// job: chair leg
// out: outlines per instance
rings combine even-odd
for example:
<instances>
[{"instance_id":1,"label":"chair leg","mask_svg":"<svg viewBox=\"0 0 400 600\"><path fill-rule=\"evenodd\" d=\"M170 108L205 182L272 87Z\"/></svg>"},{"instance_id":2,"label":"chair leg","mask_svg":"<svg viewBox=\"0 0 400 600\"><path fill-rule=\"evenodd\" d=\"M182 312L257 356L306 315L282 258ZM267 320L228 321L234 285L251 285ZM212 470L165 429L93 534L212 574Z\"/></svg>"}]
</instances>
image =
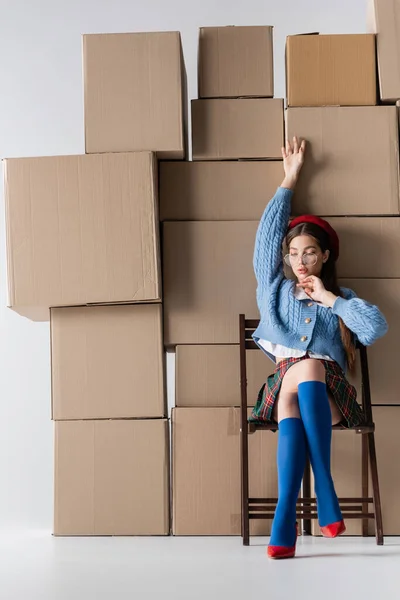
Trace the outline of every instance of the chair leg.
<instances>
[{"instance_id":1,"label":"chair leg","mask_svg":"<svg viewBox=\"0 0 400 600\"><path fill-rule=\"evenodd\" d=\"M366 435L361 435L362 453L362 485L361 496L366 499L369 495L369 484L368 477L369 473L368 471L369 467L368 460L368 441ZM368 534L368 530L369 518L362 519L362 536L367 538ZM362 508L362 513L369 513L369 507L368 503L363 503Z\"/></svg>"},{"instance_id":2,"label":"chair leg","mask_svg":"<svg viewBox=\"0 0 400 600\"><path fill-rule=\"evenodd\" d=\"M241 466L242 474L241 472L242 494L242 530L243 546L249 546L249 539L250 535L249 530L249 467L248 444L248 435L247 422L241 424Z\"/></svg>"},{"instance_id":3,"label":"chair leg","mask_svg":"<svg viewBox=\"0 0 400 600\"><path fill-rule=\"evenodd\" d=\"M379 485L376 454L374 432L367 433L368 439L368 444L370 464L374 503L375 525L376 540L378 545L383 545L383 529L381 505Z\"/></svg>"},{"instance_id":4,"label":"chair leg","mask_svg":"<svg viewBox=\"0 0 400 600\"><path fill-rule=\"evenodd\" d=\"M311 469L310 464L309 457L307 456L305 468L303 478L303 484L302 495L303 499L306 498L311 498ZM311 519L303 519L303 533L307 535L311 535ZM303 505L303 510L307 510L311 507Z\"/></svg>"}]
</instances>

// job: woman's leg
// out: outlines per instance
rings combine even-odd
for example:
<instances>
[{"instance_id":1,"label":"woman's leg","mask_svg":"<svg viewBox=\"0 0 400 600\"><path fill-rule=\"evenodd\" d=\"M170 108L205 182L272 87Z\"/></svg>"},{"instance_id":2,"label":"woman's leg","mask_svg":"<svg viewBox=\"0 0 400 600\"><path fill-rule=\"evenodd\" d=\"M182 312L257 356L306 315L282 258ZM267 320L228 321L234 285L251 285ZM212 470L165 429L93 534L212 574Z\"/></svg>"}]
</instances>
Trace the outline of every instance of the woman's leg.
<instances>
[{"instance_id":1,"label":"woman's leg","mask_svg":"<svg viewBox=\"0 0 400 600\"><path fill-rule=\"evenodd\" d=\"M281 546L290 547L294 546L296 539L296 504L301 484L306 458L306 439L303 424L300 418L297 396L297 389L294 393L283 381L279 395L275 403L273 415L279 424L277 452L276 456L278 476L278 501L273 521L270 542L270 546Z\"/></svg>"},{"instance_id":2,"label":"woman's leg","mask_svg":"<svg viewBox=\"0 0 400 600\"><path fill-rule=\"evenodd\" d=\"M279 423L280 420L290 417L300 418L300 412L298 404L298 399L297 395L298 391L298 381L300 377L299 369L294 369L297 365L301 365L306 361L303 361L292 366L286 373L283 379L280 393L275 403L273 411L273 418ZM332 426L338 423L344 418L338 407L332 395L328 392L328 396L332 417Z\"/></svg>"},{"instance_id":3,"label":"woman's leg","mask_svg":"<svg viewBox=\"0 0 400 600\"><path fill-rule=\"evenodd\" d=\"M307 359L292 366L287 373L292 381L297 381L298 398L300 414L302 419L306 435L311 464L313 469L318 512L319 524L323 527L342 520L342 515L334 487L330 469L331 453L332 421L337 421L337 414L333 417L325 381L325 368L319 360Z\"/></svg>"}]
</instances>

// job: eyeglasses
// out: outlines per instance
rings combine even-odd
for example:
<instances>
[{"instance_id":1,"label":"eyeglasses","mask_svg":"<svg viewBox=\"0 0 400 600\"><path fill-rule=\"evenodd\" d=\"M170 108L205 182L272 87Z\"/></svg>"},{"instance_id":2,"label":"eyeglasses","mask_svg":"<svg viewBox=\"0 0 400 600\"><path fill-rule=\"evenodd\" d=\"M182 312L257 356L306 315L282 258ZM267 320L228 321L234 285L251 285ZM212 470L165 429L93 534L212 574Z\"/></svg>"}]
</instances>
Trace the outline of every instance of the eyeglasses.
<instances>
[{"instance_id":1,"label":"eyeglasses","mask_svg":"<svg viewBox=\"0 0 400 600\"><path fill-rule=\"evenodd\" d=\"M308 266L314 266L317 262L318 258L317 254L313 253L305 253L301 255L301 261L303 265ZM298 263L299 258L299 254L287 254L284 256L284 260L287 265L291 267Z\"/></svg>"}]
</instances>

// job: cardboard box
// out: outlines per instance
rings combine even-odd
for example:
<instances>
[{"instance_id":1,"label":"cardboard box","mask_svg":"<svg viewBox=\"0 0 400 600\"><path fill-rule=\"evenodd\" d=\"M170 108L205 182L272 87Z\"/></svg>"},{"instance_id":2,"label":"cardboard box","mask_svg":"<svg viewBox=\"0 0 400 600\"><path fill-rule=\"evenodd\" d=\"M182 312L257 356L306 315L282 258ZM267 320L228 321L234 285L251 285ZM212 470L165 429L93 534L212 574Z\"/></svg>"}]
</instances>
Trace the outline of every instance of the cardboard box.
<instances>
[{"instance_id":1,"label":"cardboard box","mask_svg":"<svg viewBox=\"0 0 400 600\"><path fill-rule=\"evenodd\" d=\"M281 184L284 175L282 161L221 161L179 162L160 162L160 220L239 220L255 220L260 219L269 198L273 196L277 187Z\"/></svg>"},{"instance_id":2,"label":"cardboard box","mask_svg":"<svg viewBox=\"0 0 400 600\"><path fill-rule=\"evenodd\" d=\"M294 215L309 213L325 216L332 215L382 215L386 214L399 215L399 146L398 121L396 107L360 107L356 108L329 107L325 108L292 108L287 110L287 134L290 139L296 135L308 141L306 159L297 185L293 206Z\"/></svg>"},{"instance_id":3,"label":"cardboard box","mask_svg":"<svg viewBox=\"0 0 400 600\"><path fill-rule=\"evenodd\" d=\"M64 421L55 423L55 500L54 535L165 535L169 534L168 443L168 421L154 420L132 420Z\"/></svg>"},{"instance_id":4,"label":"cardboard box","mask_svg":"<svg viewBox=\"0 0 400 600\"><path fill-rule=\"evenodd\" d=\"M9 306L21 314L37 320L49 320L49 307L105 303L161 301L161 291L156 161L153 154L147 152L94 155L9 159L4 164L7 244Z\"/></svg>"},{"instance_id":5,"label":"cardboard box","mask_svg":"<svg viewBox=\"0 0 400 600\"><path fill-rule=\"evenodd\" d=\"M200 98L247 97L273 97L274 93L273 58L273 28L266 26L246 26L236 27L206 27L200 28L199 37L199 46L198 85Z\"/></svg>"},{"instance_id":6,"label":"cardboard box","mask_svg":"<svg viewBox=\"0 0 400 600\"><path fill-rule=\"evenodd\" d=\"M172 411L173 459L173 535L240 535L241 525L240 426L240 410L236 408L177 408ZM276 452L277 434L266 431L249 436L249 481L251 497L277 497ZM252 520L250 530L252 535L270 535L271 520Z\"/></svg>"},{"instance_id":7,"label":"cardboard box","mask_svg":"<svg viewBox=\"0 0 400 600\"><path fill-rule=\"evenodd\" d=\"M400 461L400 440L399 436L400 416L400 406L386 407L373 406L373 416L376 428L375 437L377 458L378 472L382 509L383 529L385 536L392 535L400 535L400 516L399 512L400 498L400 482L398 474L398 465ZM371 520L369 523L369 533L375 536L375 523ZM370 495L372 498L372 487L370 482Z\"/></svg>"},{"instance_id":8,"label":"cardboard box","mask_svg":"<svg viewBox=\"0 0 400 600\"><path fill-rule=\"evenodd\" d=\"M349 280L340 280L340 285L353 289L358 296L378 306L385 316L389 326L388 333L367 349L372 400L372 404L399 404L400 375L398 367L398 341L400 337L400 279L359 279ZM361 404L360 375L360 368L358 368L356 377L350 378L352 382L359 390L359 400Z\"/></svg>"},{"instance_id":9,"label":"cardboard box","mask_svg":"<svg viewBox=\"0 0 400 600\"><path fill-rule=\"evenodd\" d=\"M86 153L139 151L146 150L157 151L159 158L180 159L186 157L187 135L186 131L187 109L186 77L180 36L179 32L92 34L83 36L85 124Z\"/></svg>"},{"instance_id":10,"label":"cardboard box","mask_svg":"<svg viewBox=\"0 0 400 600\"><path fill-rule=\"evenodd\" d=\"M288 106L347 106L376 105L377 98L375 36L371 34L341 35L312 35L291 36L287 37L286 58L287 97Z\"/></svg>"},{"instance_id":11,"label":"cardboard box","mask_svg":"<svg viewBox=\"0 0 400 600\"><path fill-rule=\"evenodd\" d=\"M399 40L400 24L400 3L396 0L369 0L367 26L368 31L376 34L377 55L380 95L381 101L394 103L400 97L400 62L399 58L400 54Z\"/></svg>"},{"instance_id":12,"label":"cardboard box","mask_svg":"<svg viewBox=\"0 0 400 600\"><path fill-rule=\"evenodd\" d=\"M381 279L400 278L400 218L386 217L381 218L375 217L336 217L327 219L338 233L340 240L340 254L337 267L339 277L357 279Z\"/></svg>"},{"instance_id":13,"label":"cardboard box","mask_svg":"<svg viewBox=\"0 0 400 600\"><path fill-rule=\"evenodd\" d=\"M243 312L248 318L258 318L259 314L256 303L256 283L252 262L258 221L247 221L235 222L222 221L218 222L167 222L163 224L164 312L164 329L165 343L170 346L178 344L239 344L238 315ZM328 219L338 233L341 241L340 257L338 263L338 273L340 278L363 279L381 279L400 278L400 218L384 217L347 218L339 217Z\"/></svg>"},{"instance_id":14,"label":"cardboard box","mask_svg":"<svg viewBox=\"0 0 400 600\"><path fill-rule=\"evenodd\" d=\"M362 497L362 445L361 435L357 435L353 431L337 430L332 432L331 470L337 496L345 498L354 497ZM358 519L348 519L344 518L346 526L346 531L344 535L362 535L362 521ZM311 530L313 535L321 536L319 524L317 518L311 522ZM314 480L312 475L312 493L314 497ZM342 512L345 512L345 504L341 504Z\"/></svg>"},{"instance_id":15,"label":"cardboard box","mask_svg":"<svg viewBox=\"0 0 400 600\"><path fill-rule=\"evenodd\" d=\"M240 357L238 345L178 345L176 349L176 406L189 407L201 407L240 406L241 401L240 390ZM259 390L269 375L273 372L275 365L263 352L255 350L247 350L247 393L249 406L253 406L256 402Z\"/></svg>"},{"instance_id":16,"label":"cardboard box","mask_svg":"<svg viewBox=\"0 0 400 600\"><path fill-rule=\"evenodd\" d=\"M249 318L257 318L258 312L256 301L256 281L253 270L252 261L257 221L230 222L168 222L163 224L164 307L164 331L165 343L170 346L178 344L222 344L239 343L239 314L243 313Z\"/></svg>"},{"instance_id":17,"label":"cardboard box","mask_svg":"<svg viewBox=\"0 0 400 600\"><path fill-rule=\"evenodd\" d=\"M69 308L51 309L52 389L53 420L140 418L161 418L166 416L166 402L164 386L164 355L162 333L162 308L160 304Z\"/></svg>"},{"instance_id":18,"label":"cardboard box","mask_svg":"<svg viewBox=\"0 0 400 600\"><path fill-rule=\"evenodd\" d=\"M193 160L263 159L281 159L281 148L283 144L284 125L283 100L277 99L221 99L217 100L192 100L192 146Z\"/></svg>"}]
</instances>

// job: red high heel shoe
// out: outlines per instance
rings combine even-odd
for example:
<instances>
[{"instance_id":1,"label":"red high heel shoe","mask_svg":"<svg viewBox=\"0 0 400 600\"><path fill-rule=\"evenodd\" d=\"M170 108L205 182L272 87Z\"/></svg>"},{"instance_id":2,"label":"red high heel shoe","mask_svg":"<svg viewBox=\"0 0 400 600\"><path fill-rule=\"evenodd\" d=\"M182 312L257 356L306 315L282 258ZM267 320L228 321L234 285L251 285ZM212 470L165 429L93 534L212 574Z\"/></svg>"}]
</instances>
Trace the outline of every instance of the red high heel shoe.
<instances>
[{"instance_id":1,"label":"red high heel shoe","mask_svg":"<svg viewBox=\"0 0 400 600\"><path fill-rule=\"evenodd\" d=\"M296 521L296 539L294 544L292 547L280 546L268 545L267 549L267 553L268 557L274 559L278 559L291 558L295 556L295 552L298 533L298 524Z\"/></svg>"},{"instance_id":2,"label":"red high heel shoe","mask_svg":"<svg viewBox=\"0 0 400 600\"><path fill-rule=\"evenodd\" d=\"M341 520L325 526L321 527L320 528L322 535L323 536L329 538L334 538L342 534L346 531L346 527L344 523L343 519Z\"/></svg>"}]
</instances>

